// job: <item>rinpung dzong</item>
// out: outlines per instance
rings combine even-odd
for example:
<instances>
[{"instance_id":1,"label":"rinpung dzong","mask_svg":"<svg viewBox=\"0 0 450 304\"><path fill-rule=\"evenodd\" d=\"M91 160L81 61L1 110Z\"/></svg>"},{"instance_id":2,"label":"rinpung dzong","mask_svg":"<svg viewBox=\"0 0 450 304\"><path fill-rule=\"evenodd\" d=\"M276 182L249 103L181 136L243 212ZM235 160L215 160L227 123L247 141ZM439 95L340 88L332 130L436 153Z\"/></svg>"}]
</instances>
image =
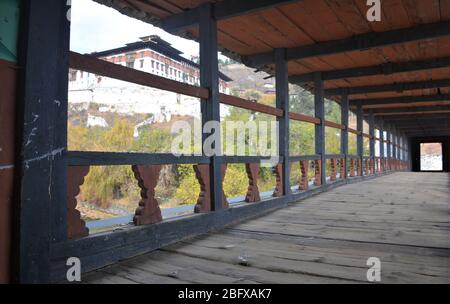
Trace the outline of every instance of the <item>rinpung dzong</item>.
<instances>
[{"instance_id":1,"label":"rinpung dzong","mask_svg":"<svg viewBox=\"0 0 450 304\"><path fill-rule=\"evenodd\" d=\"M309 0L212 1L208 0L95 0L127 15L155 25L173 34L197 40L200 46L199 74L179 77L184 67L160 71L153 73L140 70L139 56L115 56L114 63L100 59L101 55L82 55L69 50L70 26L66 1L54 0L26 1L9 0L0 2L0 20L17 20L13 22L1 21L0 102L0 281L5 282L36 283L65 282L68 258L77 257L81 262L84 282L103 283L367 283L366 259L377 256L382 262L381 283L449 283L450 240L449 236L450 166L450 3L445 1L414 0L408 1L382 0L380 22L367 21L367 1ZM260 163L266 158L257 156L177 156L164 154L67 151L68 82L75 70L198 98L201 105L202 122L219 121L221 104L266 114L277 119L280 162L274 166L276 184L272 198L260 199L258 185ZM133 223L118 230L97 233L88 231L77 209L77 195L91 166L132 166L141 194ZM154 192L161 165L188 164L196 167L200 191L195 214L164 221ZM267 72L276 79L276 106L269 106L221 93L218 60L218 50L250 67ZM244 203L230 206L221 184L231 163L246 165L249 187ZM290 126L296 122L311 124L315 130L313 155L296 155L290 152ZM289 101L289 83L300 85L314 94L315 115L292 112ZM422 172L420 146L424 143L439 143L442 148L442 172ZM341 153L331 156L325 149L325 128L331 128L340 133ZM342 115L340 122L328 121L325 114L325 97L340 104ZM349 154L348 136L357 136L357 153ZM301 177L292 179L292 164L301 164ZM357 128L349 127L349 112L357 114ZM364 141L369 141L369 149L364 149ZM364 131L364 120L370 126Z\"/></svg>"}]
</instances>

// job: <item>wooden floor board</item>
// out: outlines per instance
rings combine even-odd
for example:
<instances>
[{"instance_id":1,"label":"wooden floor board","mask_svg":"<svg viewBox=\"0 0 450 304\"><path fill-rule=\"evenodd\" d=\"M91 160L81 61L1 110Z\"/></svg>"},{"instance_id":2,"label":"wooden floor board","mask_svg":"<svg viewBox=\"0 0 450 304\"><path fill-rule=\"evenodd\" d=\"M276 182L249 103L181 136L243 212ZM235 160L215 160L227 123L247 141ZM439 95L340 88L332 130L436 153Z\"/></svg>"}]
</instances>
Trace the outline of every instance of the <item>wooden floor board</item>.
<instances>
[{"instance_id":1,"label":"wooden floor board","mask_svg":"<svg viewBox=\"0 0 450 304\"><path fill-rule=\"evenodd\" d=\"M450 283L450 175L443 173L408 173L393 174L360 183L350 184L302 201L256 219L250 220L221 231L193 238L139 257L125 261L87 275L83 280L87 283L219 283L366 283L367 259L374 256L381 260L382 283Z\"/></svg>"}]
</instances>

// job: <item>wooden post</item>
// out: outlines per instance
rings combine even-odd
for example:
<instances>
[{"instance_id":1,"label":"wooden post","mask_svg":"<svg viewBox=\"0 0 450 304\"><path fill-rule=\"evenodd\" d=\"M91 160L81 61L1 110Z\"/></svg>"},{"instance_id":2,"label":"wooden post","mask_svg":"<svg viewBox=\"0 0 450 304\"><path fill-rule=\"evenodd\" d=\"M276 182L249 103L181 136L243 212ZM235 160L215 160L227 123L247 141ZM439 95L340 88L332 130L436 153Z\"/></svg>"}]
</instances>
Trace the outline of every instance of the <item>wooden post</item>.
<instances>
[{"instance_id":1,"label":"wooden post","mask_svg":"<svg viewBox=\"0 0 450 304\"><path fill-rule=\"evenodd\" d=\"M386 138L388 142L387 143L387 167L386 169L390 171L391 169L391 160L392 156L391 143L391 133L390 128L388 125L386 128Z\"/></svg>"},{"instance_id":2,"label":"wooden post","mask_svg":"<svg viewBox=\"0 0 450 304\"><path fill-rule=\"evenodd\" d=\"M203 100L201 104L202 116L203 125L209 122L220 122L219 80L218 59L217 30L217 22L213 16L213 8L210 3L201 7L199 21L200 63L200 81L201 87L206 88L210 91L210 95L207 100ZM222 165L220 155L215 155L211 157L210 171L211 201L211 211L222 210ZM221 151L221 138L220 128L216 131L216 139L214 149L216 151ZM208 134L203 134L203 144L205 140Z\"/></svg>"},{"instance_id":3,"label":"wooden post","mask_svg":"<svg viewBox=\"0 0 450 304\"><path fill-rule=\"evenodd\" d=\"M341 132L341 153L345 157L341 160L342 162L341 166L343 175L343 176L340 177L346 179L348 175L348 170L347 166L348 160L348 135L349 113L349 103L348 96L349 95L346 94L342 95L341 106L341 124L345 126L345 127Z\"/></svg>"},{"instance_id":4,"label":"wooden post","mask_svg":"<svg viewBox=\"0 0 450 304\"><path fill-rule=\"evenodd\" d=\"M324 91L323 82L322 77L320 73L314 73L314 82L315 112L315 116L321 120L320 124L315 126L315 150L316 154L321 156L320 167L321 181L321 185L326 185L326 170L325 131L325 114Z\"/></svg>"},{"instance_id":5,"label":"wooden post","mask_svg":"<svg viewBox=\"0 0 450 304\"><path fill-rule=\"evenodd\" d=\"M379 121L380 143L380 162L379 166L380 172L384 172L385 170L384 162L385 158L384 139L384 125L383 120L380 119Z\"/></svg>"},{"instance_id":6,"label":"wooden post","mask_svg":"<svg viewBox=\"0 0 450 304\"><path fill-rule=\"evenodd\" d=\"M362 167L364 152L364 148L363 127L363 114L364 116L362 105L358 103L357 110L357 129L358 133L357 138L357 154L359 159L358 164L358 175L362 176L363 175L363 171Z\"/></svg>"},{"instance_id":7,"label":"wooden post","mask_svg":"<svg viewBox=\"0 0 450 304\"><path fill-rule=\"evenodd\" d=\"M289 93L288 70L288 65L286 57L286 49L276 49L275 52L276 85L276 104L277 108L283 110L284 112L283 116L278 118L279 128L279 154L283 159L282 175L283 191L283 195L287 195L291 193L290 184L290 172L289 149Z\"/></svg>"},{"instance_id":8,"label":"wooden post","mask_svg":"<svg viewBox=\"0 0 450 304\"><path fill-rule=\"evenodd\" d=\"M370 144L370 159L369 163L370 167L370 174L375 174L374 165L375 167L375 126L374 115L373 110L369 110L369 128L370 140L369 138Z\"/></svg>"},{"instance_id":9,"label":"wooden post","mask_svg":"<svg viewBox=\"0 0 450 304\"><path fill-rule=\"evenodd\" d=\"M15 236L14 253L13 281L23 283L48 283L50 279L50 248L52 243L67 240L67 165L64 156L67 146L67 114L70 26L67 13L70 8L65 1L55 0L42 0L40 1L22 1L21 10L22 28L19 44L19 65L21 69L21 79L19 83L18 108L19 125L21 126L20 153L20 179L18 187L18 211L15 216L16 226L18 230Z\"/></svg>"}]
</instances>

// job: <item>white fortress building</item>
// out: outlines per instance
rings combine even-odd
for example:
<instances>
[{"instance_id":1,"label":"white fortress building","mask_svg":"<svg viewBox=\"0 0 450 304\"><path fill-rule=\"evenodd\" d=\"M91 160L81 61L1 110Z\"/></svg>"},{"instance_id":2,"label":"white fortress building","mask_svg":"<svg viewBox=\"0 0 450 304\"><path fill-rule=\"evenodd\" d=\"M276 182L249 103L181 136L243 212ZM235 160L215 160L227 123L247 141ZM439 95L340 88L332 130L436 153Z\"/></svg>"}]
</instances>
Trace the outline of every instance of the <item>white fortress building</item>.
<instances>
[{"instance_id":1,"label":"white fortress building","mask_svg":"<svg viewBox=\"0 0 450 304\"><path fill-rule=\"evenodd\" d=\"M198 99L166 91L155 89L100 76L94 74L72 69L69 75L69 103L88 109L91 104L99 104L99 112L114 112L127 114L140 113L151 113L155 122L169 121L173 115L200 117L200 104ZM182 52L172 47L169 43L157 36L140 37L141 41L130 43L123 47L90 54L97 58L138 70L192 85L199 85L200 78L199 64L181 56ZM220 92L229 94L228 82L232 80L221 72L220 77ZM97 125L102 125L103 121L96 121L96 117L91 117L90 121Z\"/></svg>"}]
</instances>

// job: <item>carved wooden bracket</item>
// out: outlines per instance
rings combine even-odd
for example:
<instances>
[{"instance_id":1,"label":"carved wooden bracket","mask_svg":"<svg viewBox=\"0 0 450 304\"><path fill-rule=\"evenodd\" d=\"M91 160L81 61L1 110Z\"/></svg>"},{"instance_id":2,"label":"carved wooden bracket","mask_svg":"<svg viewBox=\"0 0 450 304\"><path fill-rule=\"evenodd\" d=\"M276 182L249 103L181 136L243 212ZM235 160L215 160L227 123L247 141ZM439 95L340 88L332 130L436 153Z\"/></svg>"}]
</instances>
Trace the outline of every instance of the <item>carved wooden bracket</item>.
<instances>
[{"instance_id":1,"label":"carved wooden bracket","mask_svg":"<svg viewBox=\"0 0 450 304\"><path fill-rule=\"evenodd\" d=\"M304 191L308 190L309 186L308 172L309 168L309 161L305 160L301 161L300 162L300 167L301 173L299 189L303 191Z\"/></svg>"},{"instance_id":2,"label":"carved wooden bracket","mask_svg":"<svg viewBox=\"0 0 450 304\"><path fill-rule=\"evenodd\" d=\"M250 163L246 164L246 172L249 180L249 184L248 191L246 196L245 201L251 203L255 202L259 202L261 200L260 195L259 189L257 184L257 180L259 176L260 170L260 164L258 163Z\"/></svg>"},{"instance_id":3,"label":"carved wooden bracket","mask_svg":"<svg viewBox=\"0 0 450 304\"><path fill-rule=\"evenodd\" d=\"M276 179L276 186L273 195L273 197L282 197L283 195L283 166L282 164L278 164L273 168Z\"/></svg>"},{"instance_id":4,"label":"carved wooden bracket","mask_svg":"<svg viewBox=\"0 0 450 304\"><path fill-rule=\"evenodd\" d=\"M196 177L200 185L200 193L194 211L196 213L207 213L211 211L211 199L210 176L210 169L209 165L205 164L206 165L194 165L194 170L196 174ZM229 205L222 187L222 208L225 209L229 208ZM223 164L221 168L222 174L222 183L225 177L227 166L227 164Z\"/></svg>"},{"instance_id":5,"label":"carved wooden bracket","mask_svg":"<svg viewBox=\"0 0 450 304\"><path fill-rule=\"evenodd\" d=\"M315 173L315 178L314 183L316 186L320 186L322 185L321 178L321 174L322 164L321 160L316 160L314 161Z\"/></svg>"},{"instance_id":6,"label":"carved wooden bracket","mask_svg":"<svg viewBox=\"0 0 450 304\"><path fill-rule=\"evenodd\" d=\"M332 181L336 181L337 177L336 166L336 159L330 159L331 173L330 180Z\"/></svg>"},{"instance_id":7,"label":"carved wooden bracket","mask_svg":"<svg viewBox=\"0 0 450 304\"><path fill-rule=\"evenodd\" d=\"M89 235L89 230L86 226L85 221L81 219L81 213L76 209L77 205L77 201L76 197L80 194L80 186L83 185L85 177L89 172L90 168L89 166L68 166L67 193L67 219L68 239L78 239Z\"/></svg>"},{"instance_id":8,"label":"carved wooden bracket","mask_svg":"<svg viewBox=\"0 0 450 304\"><path fill-rule=\"evenodd\" d=\"M345 170L345 164L346 160L345 158L341 158L339 163L340 167L340 178L343 179L347 179L347 172Z\"/></svg>"},{"instance_id":9,"label":"carved wooden bracket","mask_svg":"<svg viewBox=\"0 0 450 304\"><path fill-rule=\"evenodd\" d=\"M354 159L350 159L349 169L350 173L350 177L355 177L355 161Z\"/></svg>"},{"instance_id":10,"label":"carved wooden bracket","mask_svg":"<svg viewBox=\"0 0 450 304\"><path fill-rule=\"evenodd\" d=\"M142 165L144 166L133 165L132 169L141 189L141 199L139 203L139 206L136 210L135 215L133 220L135 225L139 226L142 225L146 225L158 223L162 221L162 216L158 201L155 197L155 188L157 185L162 166L160 165Z\"/></svg>"}]
</instances>

